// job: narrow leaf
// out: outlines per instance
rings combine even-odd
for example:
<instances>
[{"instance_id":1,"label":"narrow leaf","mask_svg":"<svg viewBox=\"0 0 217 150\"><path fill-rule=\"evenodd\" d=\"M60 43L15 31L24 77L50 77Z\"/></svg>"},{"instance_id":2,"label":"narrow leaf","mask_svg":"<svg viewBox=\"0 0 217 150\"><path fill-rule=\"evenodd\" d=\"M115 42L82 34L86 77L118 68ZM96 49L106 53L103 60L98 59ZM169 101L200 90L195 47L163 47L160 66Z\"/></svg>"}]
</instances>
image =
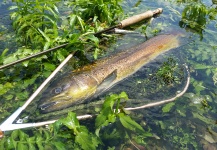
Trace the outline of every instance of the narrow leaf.
<instances>
[{"instance_id":1,"label":"narrow leaf","mask_svg":"<svg viewBox=\"0 0 217 150\"><path fill-rule=\"evenodd\" d=\"M54 144L57 149L58 150L65 150L65 144L59 141L58 142L54 142Z\"/></svg>"},{"instance_id":2,"label":"narrow leaf","mask_svg":"<svg viewBox=\"0 0 217 150\"><path fill-rule=\"evenodd\" d=\"M124 115L126 114L120 113L119 115L121 124L126 128L132 131L140 133L145 133L144 129L136 122L130 118L131 117Z\"/></svg>"},{"instance_id":3,"label":"narrow leaf","mask_svg":"<svg viewBox=\"0 0 217 150\"><path fill-rule=\"evenodd\" d=\"M162 108L162 110L165 114L166 113L170 111L171 109L171 108L176 104L172 102L167 104Z\"/></svg>"},{"instance_id":4,"label":"narrow leaf","mask_svg":"<svg viewBox=\"0 0 217 150\"><path fill-rule=\"evenodd\" d=\"M76 15L71 15L70 18L70 25L73 29L75 25L77 18L76 20Z\"/></svg>"},{"instance_id":5,"label":"narrow leaf","mask_svg":"<svg viewBox=\"0 0 217 150\"><path fill-rule=\"evenodd\" d=\"M38 30L46 40L48 42L50 42L50 38L41 30L38 28Z\"/></svg>"},{"instance_id":6,"label":"narrow leaf","mask_svg":"<svg viewBox=\"0 0 217 150\"><path fill-rule=\"evenodd\" d=\"M81 28L82 28L82 31L84 31L84 27L83 24L84 24L82 19L78 16L76 16L77 19L79 23Z\"/></svg>"}]
</instances>

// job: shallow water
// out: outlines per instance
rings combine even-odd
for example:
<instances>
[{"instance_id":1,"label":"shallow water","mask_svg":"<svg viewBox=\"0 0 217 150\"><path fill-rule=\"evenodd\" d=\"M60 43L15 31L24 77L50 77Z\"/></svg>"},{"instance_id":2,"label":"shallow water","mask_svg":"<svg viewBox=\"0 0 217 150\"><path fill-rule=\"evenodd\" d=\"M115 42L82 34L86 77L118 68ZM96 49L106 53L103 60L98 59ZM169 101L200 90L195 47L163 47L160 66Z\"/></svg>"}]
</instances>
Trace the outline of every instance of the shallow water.
<instances>
[{"instance_id":1,"label":"shallow water","mask_svg":"<svg viewBox=\"0 0 217 150\"><path fill-rule=\"evenodd\" d=\"M216 30L217 26L216 22L217 6L215 1L190 1L163 0L155 1L151 0L137 1L128 0L122 4L126 14L130 15L140 13L150 9L152 10L160 7L164 10L161 15L150 22L145 31L142 29L147 25L143 23L139 26L134 28L136 32L143 33L139 35L127 35L123 36L116 42L110 45L111 51L118 50L133 46L144 41L149 38L159 34L164 34L178 30L184 32L186 36L184 37L182 46L178 48L160 56L149 64L141 69L138 73L122 82L118 85L111 89L108 93L118 93L121 91L126 91L130 98L138 100L142 98L146 99L145 103L155 100L159 100L168 98L174 96L176 92L183 88L186 80L185 74L179 84L174 83L172 86L162 85L153 81L149 78L150 74L154 74L159 67L169 58L173 58L178 65L178 68L182 68L182 64L186 63L190 69L191 81L190 86L186 93L175 101L173 105L164 105L132 112L135 120L141 124L145 122L145 128L156 135L151 138L147 138L147 144L146 149L205 149L215 150L217 146L217 94L216 90L217 74L217 37ZM5 19L7 21L0 21L0 44L1 42L0 52L6 48L13 49L16 47L10 43L15 43L13 39L13 31L12 33L7 9L8 5L1 5L0 10L2 11L0 16L1 20ZM1 112L6 106L7 96L2 95L5 99L1 100L2 104L0 112L2 113L0 121L3 121L13 110L13 106L11 112ZM77 113L86 113L85 110ZM18 102L17 106L23 103Z\"/></svg>"}]
</instances>

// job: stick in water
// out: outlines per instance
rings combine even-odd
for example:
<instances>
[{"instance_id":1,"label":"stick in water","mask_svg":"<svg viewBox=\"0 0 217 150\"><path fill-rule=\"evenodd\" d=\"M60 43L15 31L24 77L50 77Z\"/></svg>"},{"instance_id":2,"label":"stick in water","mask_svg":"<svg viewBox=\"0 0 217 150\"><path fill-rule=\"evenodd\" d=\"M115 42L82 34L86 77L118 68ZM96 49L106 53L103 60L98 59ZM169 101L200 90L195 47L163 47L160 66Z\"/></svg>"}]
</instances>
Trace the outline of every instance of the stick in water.
<instances>
[{"instance_id":1,"label":"stick in water","mask_svg":"<svg viewBox=\"0 0 217 150\"><path fill-rule=\"evenodd\" d=\"M62 48L68 45L68 43L67 43L60 45L56 47L52 48L49 49L35 54L29 56L18 60L4 65L0 66L0 70L16 64L27 60L33 58L44 54L58 49L61 48Z\"/></svg>"},{"instance_id":2,"label":"stick in water","mask_svg":"<svg viewBox=\"0 0 217 150\"><path fill-rule=\"evenodd\" d=\"M159 14L163 12L163 9L161 8L159 8L153 11L150 10L141 14L136 15L126 19L122 21L116 25L111 27L98 32L94 34L96 36L109 31L115 28L121 28L121 29L123 28L139 22L145 19L150 18L157 14Z\"/></svg>"},{"instance_id":3,"label":"stick in water","mask_svg":"<svg viewBox=\"0 0 217 150\"><path fill-rule=\"evenodd\" d=\"M118 24L114 26L103 30L93 34L95 35L96 36L97 36L101 34L111 30L115 28L123 28L131 25L141 21L148 18L153 17L155 15L163 12L163 9L161 8L159 8L153 11L150 10L144 13L133 16L122 21ZM0 70L16 64L27 60L44 54L58 49L61 48L62 48L66 46L70 44L69 43L65 43L65 44L60 45L56 47L52 48L49 49L35 54L10 63L0 66Z\"/></svg>"}]
</instances>

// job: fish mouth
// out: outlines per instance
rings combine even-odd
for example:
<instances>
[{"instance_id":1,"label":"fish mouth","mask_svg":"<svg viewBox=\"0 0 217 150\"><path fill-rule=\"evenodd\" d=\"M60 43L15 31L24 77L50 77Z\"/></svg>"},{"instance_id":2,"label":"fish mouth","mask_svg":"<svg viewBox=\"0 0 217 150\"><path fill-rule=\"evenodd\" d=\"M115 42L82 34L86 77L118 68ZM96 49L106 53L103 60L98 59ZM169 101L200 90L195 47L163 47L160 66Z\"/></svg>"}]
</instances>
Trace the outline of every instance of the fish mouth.
<instances>
[{"instance_id":1,"label":"fish mouth","mask_svg":"<svg viewBox=\"0 0 217 150\"><path fill-rule=\"evenodd\" d=\"M64 102L62 101L60 102L58 101L54 102L47 102L40 105L38 107L42 113L47 113L51 112L58 111L67 107L67 105L61 102Z\"/></svg>"},{"instance_id":2,"label":"fish mouth","mask_svg":"<svg viewBox=\"0 0 217 150\"><path fill-rule=\"evenodd\" d=\"M50 107L55 106L53 105L57 104L57 102L51 102L47 103L39 105L40 110L45 111Z\"/></svg>"},{"instance_id":3,"label":"fish mouth","mask_svg":"<svg viewBox=\"0 0 217 150\"><path fill-rule=\"evenodd\" d=\"M60 95L55 97L50 98L44 97L39 101L40 104L38 106L39 110L43 113L47 113L55 111L61 110L69 106L70 106L71 102L72 101L70 101L72 97L68 96L61 95L60 97Z\"/></svg>"}]
</instances>

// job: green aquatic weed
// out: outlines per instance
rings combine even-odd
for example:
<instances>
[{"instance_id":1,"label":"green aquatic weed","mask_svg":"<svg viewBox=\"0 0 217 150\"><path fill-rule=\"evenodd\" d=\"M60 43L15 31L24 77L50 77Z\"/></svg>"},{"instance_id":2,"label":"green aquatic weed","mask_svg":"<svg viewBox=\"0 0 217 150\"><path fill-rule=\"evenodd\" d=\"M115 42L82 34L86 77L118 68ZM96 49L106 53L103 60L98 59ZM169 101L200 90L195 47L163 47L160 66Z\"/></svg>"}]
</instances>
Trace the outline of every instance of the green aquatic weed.
<instances>
[{"instance_id":1,"label":"green aquatic weed","mask_svg":"<svg viewBox=\"0 0 217 150\"><path fill-rule=\"evenodd\" d=\"M149 131L145 131L141 126L141 125L134 121L131 117L127 115L128 111L127 113L123 108L123 105L120 104L120 100L123 99L128 99L128 98L125 92L120 93L122 94L116 95L118 94L113 94L106 98L99 115L97 117L95 122L96 130L96 135L102 138L102 141L107 142L108 145L124 143L126 139L127 141L132 139L139 140L141 144L143 143L144 145L145 141L145 138L152 136L152 135Z\"/></svg>"},{"instance_id":2,"label":"green aquatic weed","mask_svg":"<svg viewBox=\"0 0 217 150\"><path fill-rule=\"evenodd\" d=\"M170 111L175 104L176 103L173 102L166 104L162 109L163 112L166 113Z\"/></svg>"},{"instance_id":3,"label":"green aquatic weed","mask_svg":"<svg viewBox=\"0 0 217 150\"><path fill-rule=\"evenodd\" d=\"M119 3L122 0L94 0L90 1L82 0L73 0L75 1L70 1L66 2L68 6L73 7L73 12L77 15L81 16L81 18L85 20L90 20L88 19L93 18L96 16L99 20L100 22L105 23L109 25L113 23L114 23L114 21L118 19L117 17L123 12L122 8Z\"/></svg>"},{"instance_id":4,"label":"green aquatic weed","mask_svg":"<svg viewBox=\"0 0 217 150\"><path fill-rule=\"evenodd\" d=\"M59 14L58 9L56 5L58 1L42 1L40 2L36 1L28 0L26 1L15 1L16 5L9 8L14 11L11 13L11 17L13 21L13 26L16 32L18 41L19 41L28 45L30 43L35 45L39 44L39 46L46 45L46 42L44 42L44 37L48 42L48 37L53 39L57 37L58 33L57 22L59 18ZM47 35L47 38L45 38L45 35Z\"/></svg>"},{"instance_id":5,"label":"green aquatic weed","mask_svg":"<svg viewBox=\"0 0 217 150\"><path fill-rule=\"evenodd\" d=\"M163 62L163 63L155 73L151 75L151 78L153 78L157 80L157 82L161 83L163 85L169 85L175 83L179 83L181 79L181 74L183 74L183 70L178 67L178 62L177 64L176 60L171 57L170 57L166 60L168 61Z\"/></svg>"},{"instance_id":6,"label":"green aquatic weed","mask_svg":"<svg viewBox=\"0 0 217 150\"><path fill-rule=\"evenodd\" d=\"M203 35L202 31L206 28L206 26L210 21L211 20L215 20L217 12L215 8L206 6L205 4L200 1L198 2L188 2L188 4L185 8L182 13L182 21L180 22L180 26L183 27L187 26L194 30L201 35L201 38Z\"/></svg>"},{"instance_id":7,"label":"green aquatic weed","mask_svg":"<svg viewBox=\"0 0 217 150\"><path fill-rule=\"evenodd\" d=\"M132 139L136 141L141 144L145 144L145 138L151 136L150 131L146 132L142 127L129 116L125 112L122 105L119 103L121 99L127 99L127 94L123 92L119 94L112 94L106 98L102 109L99 114L96 118L95 123L95 132L92 132L92 130L89 130L87 126L81 125L77 118L76 114L72 112L69 112L67 117L60 119L46 128L40 128L36 130L31 130L32 134L28 134L21 130L15 130L10 134L5 136L0 142L0 146L4 148L1 149L20 149L24 150L31 149L42 149L40 150L49 149L82 149L86 150L105 149L104 145L110 138L111 143L110 144L111 147L116 146L116 144L122 144L127 145L128 141ZM109 125L112 124L112 126Z\"/></svg>"}]
</instances>

